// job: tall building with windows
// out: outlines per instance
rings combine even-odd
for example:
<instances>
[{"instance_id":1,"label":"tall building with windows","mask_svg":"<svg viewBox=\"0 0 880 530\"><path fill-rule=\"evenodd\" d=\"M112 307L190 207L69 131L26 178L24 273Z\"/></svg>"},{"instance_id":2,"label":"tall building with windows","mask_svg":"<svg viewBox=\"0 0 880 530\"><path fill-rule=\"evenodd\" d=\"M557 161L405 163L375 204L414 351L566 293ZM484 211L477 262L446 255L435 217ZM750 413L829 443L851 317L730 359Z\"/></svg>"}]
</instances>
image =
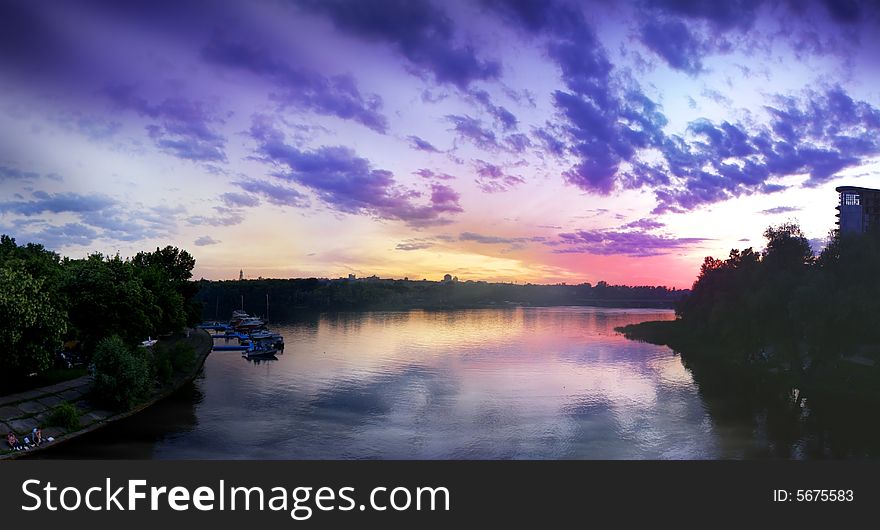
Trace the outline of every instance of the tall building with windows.
<instances>
[{"instance_id":1,"label":"tall building with windows","mask_svg":"<svg viewBox=\"0 0 880 530\"><path fill-rule=\"evenodd\" d=\"M841 198L837 207L838 228L842 234L851 232L862 233L872 230L880 230L880 190L875 189L847 186L835 188Z\"/></svg>"}]
</instances>

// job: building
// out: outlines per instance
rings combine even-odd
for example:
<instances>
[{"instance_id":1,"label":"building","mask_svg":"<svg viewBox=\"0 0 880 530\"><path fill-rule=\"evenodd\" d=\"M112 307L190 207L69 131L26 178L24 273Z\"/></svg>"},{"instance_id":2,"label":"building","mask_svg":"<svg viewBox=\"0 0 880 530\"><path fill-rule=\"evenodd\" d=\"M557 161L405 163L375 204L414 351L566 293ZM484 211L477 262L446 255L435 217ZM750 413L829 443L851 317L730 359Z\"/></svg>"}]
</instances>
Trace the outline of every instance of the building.
<instances>
[{"instance_id":1,"label":"building","mask_svg":"<svg viewBox=\"0 0 880 530\"><path fill-rule=\"evenodd\" d=\"M840 233L863 233L871 230L880 229L880 190L875 189L847 186L836 187L840 197L837 215L838 219L837 224Z\"/></svg>"}]
</instances>

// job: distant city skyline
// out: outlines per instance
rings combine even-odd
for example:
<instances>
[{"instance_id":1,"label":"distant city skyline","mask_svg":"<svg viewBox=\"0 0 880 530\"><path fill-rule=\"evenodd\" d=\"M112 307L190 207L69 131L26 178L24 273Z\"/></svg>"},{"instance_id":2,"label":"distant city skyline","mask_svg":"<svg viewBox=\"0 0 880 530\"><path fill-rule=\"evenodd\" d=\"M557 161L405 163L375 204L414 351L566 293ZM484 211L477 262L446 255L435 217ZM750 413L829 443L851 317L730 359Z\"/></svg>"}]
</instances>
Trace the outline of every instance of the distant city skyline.
<instances>
[{"instance_id":1,"label":"distant city skyline","mask_svg":"<svg viewBox=\"0 0 880 530\"><path fill-rule=\"evenodd\" d=\"M625 2L509 0L456 1L348 0L182 1L169 4L91 0L39 3L9 0L0 9L0 232L77 258L94 251L127 256L170 244L189 250L197 260L195 278L232 279L244 273L265 278L371 276L440 279L447 273L460 279L546 284L586 282L690 288L705 255L725 258L731 248L762 247L765 227L797 219L817 251L836 221L837 186L879 188L880 122L880 11L873 2L652 0Z\"/></svg>"}]
</instances>

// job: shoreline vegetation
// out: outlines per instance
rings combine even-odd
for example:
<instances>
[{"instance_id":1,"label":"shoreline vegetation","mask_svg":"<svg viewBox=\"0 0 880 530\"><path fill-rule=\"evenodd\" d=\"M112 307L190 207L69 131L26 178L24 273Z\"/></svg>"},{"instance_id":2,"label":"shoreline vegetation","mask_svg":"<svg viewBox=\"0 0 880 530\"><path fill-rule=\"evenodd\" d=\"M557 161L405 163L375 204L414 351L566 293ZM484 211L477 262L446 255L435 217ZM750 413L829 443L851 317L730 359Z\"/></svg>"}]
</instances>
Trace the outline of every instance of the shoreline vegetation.
<instances>
[{"instance_id":1,"label":"shoreline vegetation","mask_svg":"<svg viewBox=\"0 0 880 530\"><path fill-rule=\"evenodd\" d=\"M101 401L95 398L90 391L80 394L76 386L61 392L28 392L17 395L24 397L35 396L16 402L13 395L4 405L7 409L14 408L36 410L43 403L58 402L54 406L39 413L27 414L13 420L15 425L26 426L27 433L34 426L43 426L43 444L24 451L0 450L0 460L22 458L41 453L58 445L134 415L170 396L195 379L200 372L208 355L212 349L213 341L207 331L195 329L188 333L179 333L160 340L153 348L161 351L173 351L183 344L192 349L193 355L190 364L174 372L164 382L157 379L147 395L141 400L118 412L106 410ZM61 411L71 415L67 425L60 425L64 420L56 419ZM55 437L51 443L45 440L50 436Z\"/></svg>"},{"instance_id":2,"label":"shoreline vegetation","mask_svg":"<svg viewBox=\"0 0 880 530\"><path fill-rule=\"evenodd\" d=\"M495 283L449 279L442 281L382 279L374 276L365 278L320 279L316 278L292 279L255 279L216 281L200 280L198 293L194 299L202 304L205 320L221 320L233 310L242 308L257 313L268 311L276 316L294 311L341 311L425 309L433 310L495 308L526 306L589 306L627 308L672 308L675 302L689 291L661 286L634 286L610 285L603 281L573 285L559 284L552 285Z\"/></svg>"},{"instance_id":3,"label":"shoreline vegetation","mask_svg":"<svg viewBox=\"0 0 880 530\"><path fill-rule=\"evenodd\" d=\"M880 431L858 411L880 408L880 234L831 234L827 247L815 256L798 225L789 223L766 230L767 248L763 252L732 250L727 261L707 257L690 293L675 303L676 320L646 322L615 328L627 338L669 347L679 354L710 406L737 400L740 416L760 418L775 457L863 457L880 455ZM713 418L729 417L729 410L714 411Z\"/></svg>"},{"instance_id":4,"label":"shoreline vegetation","mask_svg":"<svg viewBox=\"0 0 880 530\"><path fill-rule=\"evenodd\" d=\"M0 330L5 342L0 354L0 416L1 427L21 441L36 427L48 427L47 436L66 436L103 425L105 421L141 410L194 377L211 348L211 338L204 333L183 332L200 321L201 307L193 298L199 286L190 279L195 260L185 251L170 246L151 252L141 252L128 259L94 253L83 259L64 258L34 243L19 246L12 237L1 235L0 244ZM11 440L0 452L10 449Z\"/></svg>"}]
</instances>

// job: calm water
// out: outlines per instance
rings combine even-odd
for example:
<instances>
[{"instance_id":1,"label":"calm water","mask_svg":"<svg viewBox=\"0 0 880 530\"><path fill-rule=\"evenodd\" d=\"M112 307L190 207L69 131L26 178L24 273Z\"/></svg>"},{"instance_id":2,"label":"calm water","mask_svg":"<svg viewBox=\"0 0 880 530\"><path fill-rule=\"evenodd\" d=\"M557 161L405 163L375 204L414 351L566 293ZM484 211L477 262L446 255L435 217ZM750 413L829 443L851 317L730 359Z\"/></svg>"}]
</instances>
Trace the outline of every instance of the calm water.
<instances>
[{"instance_id":1,"label":"calm water","mask_svg":"<svg viewBox=\"0 0 880 530\"><path fill-rule=\"evenodd\" d=\"M490 459L523 458L649 459L738 458L746 456L752 435L750 425L715 425L688 370L669 348L625 340L613 327L642 321L674 318L671 310L559 307L464 310L348 313L293 318L272 327L285 336L286 350L276 361L248 362L237 352L212 352L201 376L181 393L141 414L59 448L52 456L187 459L316 459L361 458Z\"/></svg>"}]
</instances>

